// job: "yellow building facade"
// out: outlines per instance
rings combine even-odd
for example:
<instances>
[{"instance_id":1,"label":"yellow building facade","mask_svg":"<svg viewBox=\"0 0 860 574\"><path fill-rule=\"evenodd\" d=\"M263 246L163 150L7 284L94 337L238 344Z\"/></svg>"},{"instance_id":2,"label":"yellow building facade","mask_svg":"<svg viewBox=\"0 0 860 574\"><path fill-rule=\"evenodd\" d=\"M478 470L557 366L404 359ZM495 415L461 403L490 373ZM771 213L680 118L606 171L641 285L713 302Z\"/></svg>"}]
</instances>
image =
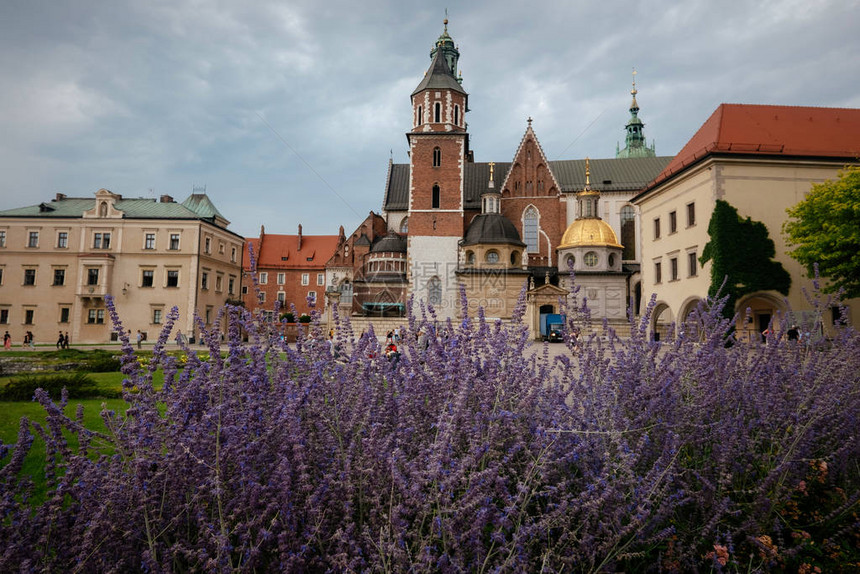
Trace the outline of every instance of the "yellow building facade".
<instances>
[{"instance_id":1,"label":"yellow building facade","mask_svg":"<svg viewBox=\"0 0 860 574\"><path fill-rule=\"evenodd\" d=\"M133 341L139 329L151 341L157 337L172 307L178 306L180 317L176 327L189 337L196 335L195 313L210 327L226 301L240 298L243 238L227 229L228 223L205 194L193 194L180 205L167 195L158 199L126 198L101 188L93 198L71 198L59 193L54 200L37 205L0 212L0 330L9 332L17 346L29 330L38 344L55 343L60 332L69 334L71 344L104 343L116 338L106 306L106 296L112 296L124 328L130 331Z\"/></svg>"}]
</instances>

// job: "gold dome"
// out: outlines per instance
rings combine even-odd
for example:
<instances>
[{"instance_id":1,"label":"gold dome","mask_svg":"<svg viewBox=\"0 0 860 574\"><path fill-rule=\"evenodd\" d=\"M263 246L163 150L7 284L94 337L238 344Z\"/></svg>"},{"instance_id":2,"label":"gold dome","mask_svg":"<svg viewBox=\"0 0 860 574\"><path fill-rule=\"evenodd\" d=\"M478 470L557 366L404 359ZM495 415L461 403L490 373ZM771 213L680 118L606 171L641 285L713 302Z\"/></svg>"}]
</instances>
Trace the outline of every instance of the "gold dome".
<instances>
[{"instance_id":1,"label":"gold dome","mask_svg":"<svg viewBox=\"0 0 860 574\"><path fill-rule=\"evenodd\" d=\"M609 224L600 219L594 218L585 218L575 220L567 229L564 234L559 249L572 247L585 246L603 246L621 248L616 235Z\"/></svg>"}]
</instances>

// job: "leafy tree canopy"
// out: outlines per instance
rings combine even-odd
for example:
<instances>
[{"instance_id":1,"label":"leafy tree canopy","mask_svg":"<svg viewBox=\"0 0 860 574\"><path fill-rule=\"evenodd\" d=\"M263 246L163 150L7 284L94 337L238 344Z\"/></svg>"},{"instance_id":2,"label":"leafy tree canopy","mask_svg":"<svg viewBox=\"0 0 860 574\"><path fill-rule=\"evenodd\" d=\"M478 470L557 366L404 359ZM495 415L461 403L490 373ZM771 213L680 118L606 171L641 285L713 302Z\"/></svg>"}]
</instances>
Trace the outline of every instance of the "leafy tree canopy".
<instances>
[{"instance_id":1,"label":"leafy tree canopy","mask_svg":"<svg viewBox=\"0 0 860 574\"><path fill-rule=\"evenodd\" d=\"M838 179L814 185L804 201L787 210L789 217L782 228L789 245L796 248L788 253L806 267L810 276L814 276L814 264L818 264L820 275L831 280L824 290L829 292L844 289L847 297L860 297L860 168L854 166L842 171Z\"/></svg>"},{"instance_id":2,"label":"leafy tree canopy","mask_svg":"<svg viewBox=\"0 0 860 574\"><path fill-rule=\"evenodd\" d=\"M712 262L709 295L714 296L719 293L729 298L723 312L728 318L734 314L737 301L746 294L772 289L787 296L791 283L791 277L778 261L774 261L775 247L765 225L748 217L744 219L740 217L736 208L722 200L717 200L708 228L710 239L704 249L699 263Z\"/></svg>"}]
</instances>

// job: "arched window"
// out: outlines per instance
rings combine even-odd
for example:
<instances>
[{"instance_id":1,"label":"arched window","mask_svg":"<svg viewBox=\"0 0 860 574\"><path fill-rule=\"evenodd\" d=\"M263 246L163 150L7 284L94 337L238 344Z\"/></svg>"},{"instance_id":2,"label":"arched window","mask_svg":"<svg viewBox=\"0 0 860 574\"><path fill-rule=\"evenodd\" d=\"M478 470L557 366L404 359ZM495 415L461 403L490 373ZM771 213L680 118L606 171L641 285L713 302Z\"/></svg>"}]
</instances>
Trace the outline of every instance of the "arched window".
<instances>
[{"instance_id":1,"label":"arched window","mask_svg":"<svg viewBox=\"0 0 860 574\"><path fill-rule=\"evenodd\" d=\"M466 263L469 265L474 265L475 263L475 253L472 251L467 251L466 254Z\"/></svg>"},{"instance_id":2,"label":"arched window","mask_svg":"<svg viewBox=\"0 0 860 574\"><path fill-rule=\"evenodd\" d=\"M434 105L434 122L436 123L440 123L441 121L441 103L437 102Z\"/></svg>"},{"instance_id":3,"label":"arched window","mask_svg":"<svg viewBox=\"0 0 860 574\"><path fill-rule=\"evenodd\" d=\"M427 282L428 296L428 302L433 305L439 305L442 301L442 287L440 279L436 276L434 276Z\"/></svg>"},{"instance_id":4,"label":"arched window","mask_svg":"<svg viewBox=\"0 0 860 574\"><path fill-rule=\"evenodd\" d=\"M433 149L433 167L440 167L441 165L441 150L438 146Z\"/></svg>"},{"instance_id":5,"label":"arched window","mask_svg":"<svg viewBox=\"0 0 860 574\"><path fill-rule=\"evenodd\" d=\"M609 268L614 268L615 266L615 254L609 254L608 259L608 264Z\"/></svg>"},{"instance_id":6,"label":"arched window","mask_svg":"<svg viewBox=\"0 0 860 574\"><path fill-rule=\"evenodd\" d=\"M593 267L597 265L599 259L597 253L593 251L588 251L584 257L584 261L585 265L589 267Z\"/></svg>"},{"instance_id":7,"label":"arched window","mask_svg":"<svg viewBox=\"0 0 860 574\"><path fill-rule=\"evenodd\" d=\"M523 238L527 246L529 252L539 252L539 216L538 212L533 206L529 206L525 211L523 215Z\"/></svg>"},{"instance_id":8,"label":"arched window","mask_svg":"<svg viewBox=\"0 0 860 574\"><path fill-rule=\"evenodd\" d=\"M440 209L440 188L438 184L435 184L432 189L432 203L431 207L434 209Z\"/></svg>"},{"instance_id":9,"label":"arched window","mask_svg":"<svg viewBox=\"0 0 860 574\"><path fill-rule=\"evenodd\" d=\"M573 268L575 264L575 256L571 254L567 256L565 260L565 264L568 269Z\"/></svg>"},{"instance_id":10,"label":"arched window","mask_svg":"<svg viewBox=\"0 0 860 574\"><path fill-rule=\"evenodd\" d=\"M419 126L423 124L423 107L419 105L417 109L417 125L420 125Z\"/></svg>"},{"instance_id":11,"label":"arched window","mask_svg":"<svg viewBox=\"0 0 860 574\"><path fill-rule=\"evenodd\" d=\"M520 262L520 253L517 251L512 251L510 257L510 264L513 266L518 265Z\"/></svg>"},{"instance_id":12,"label":"arched window","mask_svg":"<svg viewBox=\"0 0 860 574\"><path fill-rule=\"evenodd\" d=\"M405 218L401 221L400 228L400 233L403 234L407 234L408 232L408 217L403 217Z\"/></svg>"},{"instance_id":13,"label":"arched window","mask_svg":"<svg viewBox=\"0 0 860 574\"><path fill-rule=\"evenodd\" d=\"M455 105L454 108L454 124L458 126L460 122L459 117L459 111L460 113L459 105Z\"/></svg>"},{"instance_id":14,"label":"arched window","mask_svg":"<svg viewBox=\"0 0 860 574\"><path fill-rule=\"evenodd\" d=\"M498 263L499 261L499 253L496 251L492 250L487 252L485 258L487 263L492 264Z\"/></svg>"},{"instance_id":15,"label":"arched window","mask_svg":"<svg viewBox=\"0 0 860 574\"><path fill-rule=\"evenodd\" d=\"M636 253L635 224L635 211L632 206L626 205L620 210L621 232L621 242L623 246L623 251L622 258L625 260L636 260Z\"/></svg>"}]
</instances>

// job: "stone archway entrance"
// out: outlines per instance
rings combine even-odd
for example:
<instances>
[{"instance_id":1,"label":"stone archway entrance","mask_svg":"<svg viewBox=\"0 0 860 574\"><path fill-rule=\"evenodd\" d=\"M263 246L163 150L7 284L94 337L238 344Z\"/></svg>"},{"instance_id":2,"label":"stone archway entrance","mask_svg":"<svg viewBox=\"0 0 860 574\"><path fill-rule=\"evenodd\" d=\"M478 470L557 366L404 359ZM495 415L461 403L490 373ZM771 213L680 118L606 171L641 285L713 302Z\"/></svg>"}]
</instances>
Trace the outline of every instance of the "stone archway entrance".
<instances>
[{"instance_id":1,"label":"stone archway entrance","mask_svg":"<svg viewBox=\"0 0 860 574\"><path fill-rule=\"evenodd\" d=\"M541 336L540 325L541 316L550 313L559 313L559 299L564 299L569 295L568 291L560 288L551 284L544 284L527 292L527 306L525 318L530 329L530 333L534 340L538 340Z\"/></svg>"},{"instance_id":2,"label":"stone archway entrance","mask_svg":"<svg viewBox=\"0 0 860 574\"><path fill-rule=\"evenodd\" d=\"M785 311L785 303L777 297L767 293L755 293L741 299L736 306L736 310L739 316L736 326L738 339L753 342L761 342L765 340L764 333L771 325L773 330L778 330L782 327L781 321Z\"/></svg>"}]
</instances>

